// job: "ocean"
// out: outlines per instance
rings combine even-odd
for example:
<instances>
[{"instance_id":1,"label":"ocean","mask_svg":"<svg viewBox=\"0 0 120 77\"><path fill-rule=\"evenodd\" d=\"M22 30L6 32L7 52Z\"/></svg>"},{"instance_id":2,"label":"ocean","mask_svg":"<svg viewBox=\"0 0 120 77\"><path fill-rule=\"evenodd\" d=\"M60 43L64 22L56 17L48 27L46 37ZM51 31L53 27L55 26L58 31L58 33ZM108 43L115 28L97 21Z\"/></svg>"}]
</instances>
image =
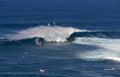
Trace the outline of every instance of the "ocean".
<instances>
[{"instance_id":1,"label":"ocean","mask_svg":"<svg viewBox=\"0 0 120 77\"><path fill-rule=\"evenodd\" d=\"M0 0L0 77L120 77L120 0Z\"/></svg>"}]
</instances>

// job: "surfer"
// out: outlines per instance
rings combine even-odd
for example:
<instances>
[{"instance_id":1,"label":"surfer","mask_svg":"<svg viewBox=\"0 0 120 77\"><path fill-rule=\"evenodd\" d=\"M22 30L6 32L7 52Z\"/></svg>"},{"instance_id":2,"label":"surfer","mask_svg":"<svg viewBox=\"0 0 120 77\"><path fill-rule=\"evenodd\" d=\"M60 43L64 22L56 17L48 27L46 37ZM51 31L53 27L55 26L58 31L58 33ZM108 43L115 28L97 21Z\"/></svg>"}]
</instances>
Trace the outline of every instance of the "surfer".
<instances>
[{"instance_id":1,"label":"surfer","mask_svg":"<svg viewBox=\"0 0 120 77\"><path fill-rule=\"evenodd\" d=\"M41 41L40 43L39 38L37 38L36 40L35 38L35 42L37 45L41 45Z\"/></svg>"},{"instance_id":2,"label":"surfer","mask_svg":"<svg viewBox=\"0 0 120 77\"><path fill-rule=\"evenodd\" d=\"M50 27L51 26L50 23L46 24Z\"/></svg>"},{"instance_id":3,"label":"surfer","mask_svg":"<svg viewBox=\"0 0 120 77\"><path fill-rule=\"evenodd\" d=\"M43 73L46 71L44 69L40 69L40 72Z\"/></svg>"}]
</instances>

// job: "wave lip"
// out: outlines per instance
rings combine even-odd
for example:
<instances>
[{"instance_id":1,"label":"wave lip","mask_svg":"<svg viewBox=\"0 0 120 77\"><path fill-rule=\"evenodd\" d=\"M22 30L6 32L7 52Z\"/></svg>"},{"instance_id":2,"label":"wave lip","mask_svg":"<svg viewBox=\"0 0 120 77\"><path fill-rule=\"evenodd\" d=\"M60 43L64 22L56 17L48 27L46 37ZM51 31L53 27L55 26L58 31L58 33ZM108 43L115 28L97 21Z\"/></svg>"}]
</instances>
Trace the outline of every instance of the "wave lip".
<instances>
[{"instance_id":1,"label":"wave lip","mask_svg":"<svg viewBox=\"0 0 120 77\"><path fill-rule=\"evenodd\" d=\"M37 26L39 27L30 28L20 31L16 34L7 36L8 40L19 40L31 38L37 37L44 38L45 41L48 42L63 42L67 41L67 39L71 34L75 32L80 32L85 31L87 30L81 30L76 28L68 27L54 26Z\"/></svg>"}]
</instances>

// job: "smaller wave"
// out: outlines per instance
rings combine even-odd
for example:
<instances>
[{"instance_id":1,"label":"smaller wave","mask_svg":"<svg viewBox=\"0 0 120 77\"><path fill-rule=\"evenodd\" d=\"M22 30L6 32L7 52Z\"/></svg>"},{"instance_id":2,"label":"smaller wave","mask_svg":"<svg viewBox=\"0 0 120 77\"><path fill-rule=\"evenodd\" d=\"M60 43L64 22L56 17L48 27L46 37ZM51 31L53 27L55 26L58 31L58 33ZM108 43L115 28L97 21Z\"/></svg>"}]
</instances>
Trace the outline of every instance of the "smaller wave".
<instances>
[{"instance_id":1,"label":"smaller wave","mask_svg":"<svg viewBox=\"0 0 120 77\"><path fill-rule=\"evenodd\" d=\"M41 38L45 38L43 39L47 42L63 42L67 41L67 39L71 34L75 32L80 32L85 31L87 30L81 30L76 28L68 27L54 26L39 26L31 28L30 28L20 31L16 34L8 35L6 36L8 40L19 40L32 38L36 37Z\"/></svg>"},{"instance_id":2,"label":"smaller wave","mask_svg":"<svg viewBox=\"0 0 120 77\"><path fill-rule=\"evenodd\" d=\"M100 47L96 50L91 50L93 51L84 52L76 55L79 56L77 57L87 60L109 60L120 61L120 39L109 39L101 38L93 37L95 38L89 37L79 37L74 40L76 41L73 41L73 43L78 44L82 44L94 46Z\"/></svg>"},{"instance_id":3,"label":"smaller wave","mask_svg":"<svg viewBox=\"0 0 120 77\"><path fill-rule=\"evenodd\" d=\"M78 58L80 58L84 60L92 61L96 61L107 60L117 61L120 62L120 55L119 57L120 53L120 52L116 51L114 51L106 49L98 49L98 50L86 52L85 53L81 53L77 54Z\"/></svg>"},{"instance_id":4,"label":"smaller wave","mask_svg":"<svg viewBox=\"0 0 120 77\"><path fill-rule=\"evenodd\" d=\"M72 42L74 43L79 44L84 44L96 46L101 47L107 49L109 49L119 51L120 49L120 39L114 39L106 38L102 38L92 37L94 38L90 37L79 37L75 38L76 39Z\"/></svg>"}]
</instances>

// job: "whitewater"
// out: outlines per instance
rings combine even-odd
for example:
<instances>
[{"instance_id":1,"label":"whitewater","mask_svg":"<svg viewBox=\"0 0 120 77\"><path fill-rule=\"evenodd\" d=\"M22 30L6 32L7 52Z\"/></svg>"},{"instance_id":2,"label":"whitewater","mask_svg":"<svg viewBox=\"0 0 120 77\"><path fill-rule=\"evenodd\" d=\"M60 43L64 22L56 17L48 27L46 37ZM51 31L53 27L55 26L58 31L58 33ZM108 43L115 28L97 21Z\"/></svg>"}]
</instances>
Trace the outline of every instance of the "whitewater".
<instances>
[{"instance_id":1,"label":"whitewater","mask_svg":"<svg viewBox=\"0 0 120 77\"><path fill-rule=\"evenodd\" d=\"M109 60L120 61L120 39L113 39L105 38L107 39L103 38L99 38L95 37L94 38L90 37L85 37L81 38L76 38L76 40L72 42L78 44L82 44L94 46L100 47L96 50L90 51L84 53L80 53L79 52L78 57L82 58L86 60L91 60L95 61L99 60L97 61L105 60Z\"/></svg>"},{"instance_id":2,"label":"whitewater","mask_svg":"<svg viewBox=\"0 0 120 77\"><path fill-rule=\"evenodd\" d=\"M8 40L9 41L17 41L33 39L29 41L30 42L35 42L35 44L40 45L41 45L41 40L42 42L41 38L46 42L52 43L52 42L56 43L60 43L69 42L68 37L69 39L74 38L74 39L70 41L71 43L76 44L88 45L98 47L98 49L94 50L89 50L86 52L81 52L76 54L77 57L84 60L98 61L105 60L109 60L120 61L120 47L119 49L120 45L120 39L117 39L109 38L111 33L111 37L113 32L114 33L115 32L105 31L94 31L86 30L70 27L53 26L36 26L38 27L34 27L19 31L14 34L10 34L5 36ZM101 35L102 33L102 37L100 37ZM32 38L36 38L34 39Z\"/></svg>"}]
</instances>

